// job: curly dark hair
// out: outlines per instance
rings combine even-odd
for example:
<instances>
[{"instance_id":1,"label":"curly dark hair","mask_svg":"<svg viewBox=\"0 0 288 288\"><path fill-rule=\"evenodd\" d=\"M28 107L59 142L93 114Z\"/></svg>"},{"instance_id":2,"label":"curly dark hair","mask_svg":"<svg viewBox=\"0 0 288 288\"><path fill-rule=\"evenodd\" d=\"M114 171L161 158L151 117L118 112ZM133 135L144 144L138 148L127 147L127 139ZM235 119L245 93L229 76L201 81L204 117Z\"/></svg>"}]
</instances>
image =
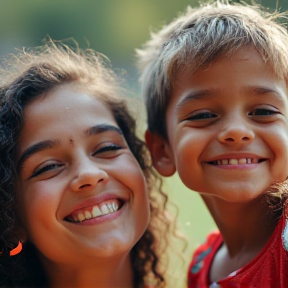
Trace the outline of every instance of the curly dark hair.
<instances>
[{"instance_id":1,"label":"curly dark hair","mask_svg":"<svg viewBox=\"0 0 288 288\"><path fill-rule=\"evenodd\" d=\"M131 252L131 257L134 273L134 287L144 287L146 277L156 280L160 287L165 285L164 273L160 256L165 251L168 241L168 233L173 227L165 213L167 197L161 188L162 184L161 180L153 170L148 151L143 141L136 136L136 127L135 120L131 115L124 100L118 96L119 92L118 80L115 74L109 66L109 61L102 55L90 49L82 50L76 45L72 48L62 43L49 40L42 46L21 51L3 61L0 73L0 220L0 287L48 287L48 280L37 254L37 248L29 241L23 244L23 252L10 258L9 254L12 249L16 247L21 238L20 233L20 222L17 217L15 184L17 176L15 161L17 150L17 145L23 124L23 112L25 108L33 99L59 85L66 83L76 83L101 100L111 109L117 123L122 131L130 149L139 163L144 173L148 183L151 217L149 226L142 237L133 248Z\"/></svg>"}]
</instances>

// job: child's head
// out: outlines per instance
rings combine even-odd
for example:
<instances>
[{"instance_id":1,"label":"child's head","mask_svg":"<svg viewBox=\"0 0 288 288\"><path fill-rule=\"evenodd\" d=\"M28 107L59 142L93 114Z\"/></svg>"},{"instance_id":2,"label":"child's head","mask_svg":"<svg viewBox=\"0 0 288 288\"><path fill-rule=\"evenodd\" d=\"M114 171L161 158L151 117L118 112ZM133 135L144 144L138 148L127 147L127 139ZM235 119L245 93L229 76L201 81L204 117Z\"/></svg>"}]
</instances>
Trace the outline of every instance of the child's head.
<instances>
[{"instance_id":1,"label":"child's head","mask_svg":"<svg viewBox=\"0 0 288 288\"><path fill-rule=\"evenodd\" d=\"M152 187L156 179L150 167L149 159L144 143L136 136L134 120L130 114L123 99L118 96L120 88L111 69L106 67L105 58L92 51L73 51L65 46L51 43L37 49L20 53L3 63L0 88L0 153L1 157L0 178L0 220L0 245L1 285L28 285L29 287L47 285L46 276L51 267L49 263L88 263L90 258L96 257L100 260L130 254L135 285L140 285L148 274L154 274L156 279L164 279L158 269L158 252L154 240L168 227L163 212L166 198L162 192L156 197L152 195ZM9 252L20 242L24 242L22 251L19 255L10 257ZM154 226L159 220L163 224L158 227ZM151 224L149 221L151 209Z\"/></svg>"},{"instance_id":2,"label":"child's head","mask_svg":"<svg viewBox=\"0 0 288 288\"><path fill-rule=\"evenodd\" d=\"M179 72L187 71L192 74L196 71L204 68L220 57L229 57L236 51L251 45L256 48L265 63L269 64L276 75L288 81L287 30L276 23L276 19L281 20L280 14L275 13L270 15L263 10L248 6L223 4L220 0L213 4L193 9L189 7L185 13L156 33L151 33L151 39L141 49L137 50L138 56L138 63L141 73L141 81L143 89L143 93L148 115L148 130L167 138L166 113L174 86L178 79Z\"/></svg>"},{"instance_id":3,"label":"child's head","mask_svg":"<svg viewBox=\"0 0 288 288\"><path fill-rule=\"evenodd\" d=\"M152 34L152 38L143 49L138 51L144 97L148 115L148 128L146 139L152 154L155 167L163 176L170 176L177 170L184 184L190 189L210 195L216 195L228 201L245 201L253 199L268 188L274 182L283 182L288 174L287 163L288 127L287 123L288 113L287 85L288 79L288 35L286 29L274 21L279 15L266 15L255 7L223 4L218 1L212 5L194 9L189 8L186 13L156 33Z\"/></svg>"}]
</instances>

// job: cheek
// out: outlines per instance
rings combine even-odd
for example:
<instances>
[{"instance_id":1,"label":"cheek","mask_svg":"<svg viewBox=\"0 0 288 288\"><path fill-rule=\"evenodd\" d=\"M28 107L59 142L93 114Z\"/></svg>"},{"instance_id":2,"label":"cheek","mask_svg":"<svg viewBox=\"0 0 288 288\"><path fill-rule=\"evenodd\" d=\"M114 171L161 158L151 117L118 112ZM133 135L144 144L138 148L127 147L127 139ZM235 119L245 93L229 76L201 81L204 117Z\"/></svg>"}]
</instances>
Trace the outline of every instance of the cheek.
<instances>
[{"instance_id":1,"label":"cheek","mask_svg":"<svg viewBox=\"0 0 288 288\"><path fill-rule=\"evenodd\" d=\"M114 162L114 166L113 170L114 171L110 170L111 175L116 178L121 183L134 193L135 193L140 190L145 190L146 184L145 178L143 173L136 159L131 155L124 155L126 156L118 159L116 160L120 162ZM108 173L109 175L109 170Z\"/></svg>"},{"instance_id":2,"label":"cheek","mask_svg":"<svg viewBox=\"0 0 288 288\"><path fill-rule=\"evenodd\" d=\"M56 187L52 185L44 185L40 182L21 192L22 194L20 198L21 203L20 204L20 214L23 220L23 223L28 233L28 238L34 239L35 235L35 231L40 231L37 234L41 231L47 229L56 218L57 207L58 199L56 191Z\"/></svg>"},{"instance_id":3,"label":"cheek","mask_svg":"<svg viewBox=\"0 0 288 288\"><path fill-rule=\"evenodd\" d=\"M110 170L111 175L126 188L131 191L132 197L133 197L134 205L138 207L133 209L141 209L144 213L147 209L149 212L149 207L148 190L146 180L142 171L136 159L132 155L127 155L129 156L118 160L121 160L121 164L115 162L113 171ZM122 168L125 167L125 169ZM141 207L138 206L143 206Z\"/></svg>"},{"instance_id":4,"label":"cheek","mask_svg":"<svg viewBox=\"0 0 288 288\"><path fill-rule=\"evenodd\" d=\"M190 159L197 162L200 161L201 156L206 148L207 145L211 145L211 141L212 141L215 135L212 133L205 131L201 131L198 129L194 129L190 127L182 127L178 133L173 137L173 141L171 146L174 153L175 162L180 161L185 164L185 160L191 162Z\"/></svg>"},{"instance_id":5,"label":"cheek","mask_svg":"<svg viewBox=\"0 0 288 288\"><path fill-rule=\"evenodd\" d=\"M193 189L196 180L200 177L199 170L201 166L200 160L203 149L202 148L202 141L198 141L195 136L193 137L187 134L179 138L180 139L173 149L174 149L174 156L175 160L176 168L178 172L179 176L183 182L188 188Z\"/></svg>"},{"instance_id":6,"label":"cheek","mask_svg":"<svg viewBox=\"0 0 288 288\"><path fill-rule=\"evenodd\" d=\"M266 144L269 140L270 145L269 146L273 153L274 159L273 159L275 166L274 179L275 177L277 181L283 181L287 178L288 174L288 131L285 129L280 129L276 127L276 128L269 133L269 131L266 131L267 135L267 140Z\"/></svg>"},{"instance_id":7,"label":"cheek","mask_svg":"<svg viewBox=\"0 0 288 288\"><path fill-rule=\"evenodd\" d=\"M181 170L181 167L186 166L190 167L192 165L197 165L200 160L199 160L203 151L203 146L205 142L202 138L201 140L201 136L200 134L198 138L196 133L183 133L183 134L176 138L176 140L173 147L172 148L174 152L174 156L177 168L177 169Z\"/></svg>"},{"instance_id":8,"label":"cheek","mask_svg":"<svg viewBox=\"0 0 288 288\"><path fill-rule=\"evenodd\" d=\"M125 176L125 184L132 193L133 201L134 205L133 209L136 217L135 217L138 222L139 227L147 227L150 216L150 212L148 192L148 185L143 173L136 160L132 160L124 166L127 167L124 174Z\"/></svg>"}]
</instances>

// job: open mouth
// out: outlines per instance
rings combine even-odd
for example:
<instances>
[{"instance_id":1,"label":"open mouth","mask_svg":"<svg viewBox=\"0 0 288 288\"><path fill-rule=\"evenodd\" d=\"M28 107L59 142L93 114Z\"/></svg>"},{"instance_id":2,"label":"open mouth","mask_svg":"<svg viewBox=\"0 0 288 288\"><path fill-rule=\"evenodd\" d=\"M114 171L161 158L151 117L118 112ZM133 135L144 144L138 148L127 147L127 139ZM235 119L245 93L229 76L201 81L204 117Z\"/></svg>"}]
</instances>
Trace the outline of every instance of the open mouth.
<instances>
[{"instance_id":1,"label":"open mouth","mask_svg":"<svg viewBox=\"0 0 288 288\"><path fill-rule=\"evenodd\" d=\"M67 222L77 223L82 222L86 220L97 218L106 215L113 213L119 210L120 210L123 205L124 204L122 200L118 199L114 199L112 200L106 201L99 204L84 208L78 210L65 217L64 220L69 221Z\"/></svg>"},{"instance_id":2,"label":"open mouth","mask_svg":"<svg viewBox=\"0 0 288 288\"><path fill-rule=\"evenodd\" d=\"M212 165L240 165L251 164L255 164L260 163L266 161L266 159L262 158L242 158L240 159L221 159L213 161L207 162L205 163Z\"/></svg>"}]
</instances>

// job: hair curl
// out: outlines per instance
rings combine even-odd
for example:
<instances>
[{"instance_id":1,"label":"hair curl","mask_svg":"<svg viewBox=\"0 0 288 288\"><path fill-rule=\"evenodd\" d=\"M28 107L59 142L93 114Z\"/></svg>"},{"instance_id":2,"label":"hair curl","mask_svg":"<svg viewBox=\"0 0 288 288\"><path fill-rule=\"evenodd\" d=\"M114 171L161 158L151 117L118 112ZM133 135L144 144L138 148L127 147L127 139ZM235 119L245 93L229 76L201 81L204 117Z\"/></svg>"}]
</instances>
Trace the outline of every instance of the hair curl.
<instances>
[{"instance_id":1,"label":"hair curl","mask_svg":"<svg viewBox=\"0 0 288 288\"><path fill-rule=\"evenodd\" d=\"M20 239L19 230L20 225L17 217L16 208L15 180L17 176L15 161L17 150L17 145L23 124L23 111L30 102L41 94L59 85L67 83L75 83L107 104L114 116L117 123L122 131L130 149L139 163L146 177L148 184L151 215L150 224L142 237L133 248L131 252L134 274L134 287L140 287L144 286L145 279L150 277L159 283L159 287L165 284L160 258L166 247L168 239L167 231L171 230L170 222L164 213L167 197L161 190L162 182L152 168L147 148L144 143L136 135L136 124L123 99L118 96L119 92L118 79L110 67L106 58L90 49L84 50L79 49L77 45L75 49L70 48L62 43L57 43L50 40L44 45L33 49L24 50L2 62L2 67L0 73L0 219L0 287L44 287L48 286L48 280L37 255L36 247L28 241L23 247L23 251L19 255L10 257L9 253L18 243ZM157 191L151 188L160 187ZM161 238L161 242L156 240Z\"/></svg>"}]
</instances>

